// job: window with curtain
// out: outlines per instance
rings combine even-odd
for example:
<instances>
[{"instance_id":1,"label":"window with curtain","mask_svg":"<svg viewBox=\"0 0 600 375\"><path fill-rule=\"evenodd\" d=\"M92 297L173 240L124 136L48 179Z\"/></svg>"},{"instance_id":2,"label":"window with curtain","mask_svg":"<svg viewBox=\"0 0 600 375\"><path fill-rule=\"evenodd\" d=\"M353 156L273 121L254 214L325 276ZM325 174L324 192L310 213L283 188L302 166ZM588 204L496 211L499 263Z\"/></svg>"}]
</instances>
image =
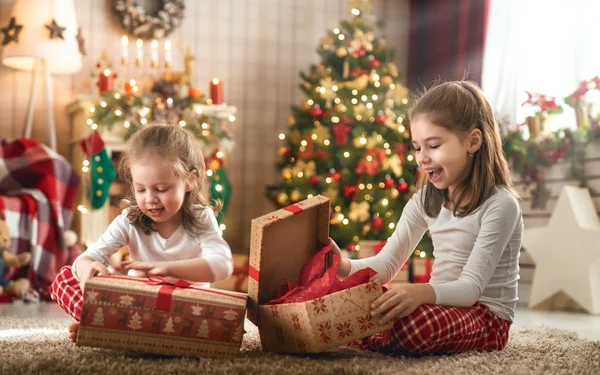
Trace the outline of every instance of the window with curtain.
<instances>
[{"instance_id":1,"label":"window with curtain","mask_svg":"<svg viewBox=\"0 0 600 375\"><path fill-rule=\"evenodd\" d=\"M498 115L505 118L510 128L524 122L525 118L532 113L531 109L520 105L527 100L526 91L537 92L556 97L558 103L563 104L563 98L574 92L582 80L588 80L600 74L600 0L492 0L490 9L485 50L483 61L482 87L492 106ZM552 122L554 128L575 126L575 116L572 109L565 105L564 114L555 116ZM600 103L600 92L591 92L585 97L592 102Z\"/></svg>"}]
</instances>

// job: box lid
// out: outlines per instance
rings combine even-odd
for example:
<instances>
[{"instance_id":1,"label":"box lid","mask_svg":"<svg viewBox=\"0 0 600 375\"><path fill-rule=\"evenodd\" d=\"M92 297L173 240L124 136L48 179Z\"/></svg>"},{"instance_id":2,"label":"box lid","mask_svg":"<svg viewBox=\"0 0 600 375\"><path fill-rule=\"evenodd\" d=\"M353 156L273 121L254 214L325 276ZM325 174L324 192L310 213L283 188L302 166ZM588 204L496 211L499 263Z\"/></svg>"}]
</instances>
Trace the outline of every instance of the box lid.
<instances>
[{"instance_id":1,"label":"box lid","mask_svg":"<svg viewBox=\"0 0 600 375\"><path fill-rule=\"evenodd\" d=\"M301 268L320 248L319 244L327 244L329 235L330 200L326 197L320 195L313 197L252 220L250 256L249 255L248 318L257 325L258 306L273 299L273 292L285 279L296 282Z\"/></svg>"}]
</instances>

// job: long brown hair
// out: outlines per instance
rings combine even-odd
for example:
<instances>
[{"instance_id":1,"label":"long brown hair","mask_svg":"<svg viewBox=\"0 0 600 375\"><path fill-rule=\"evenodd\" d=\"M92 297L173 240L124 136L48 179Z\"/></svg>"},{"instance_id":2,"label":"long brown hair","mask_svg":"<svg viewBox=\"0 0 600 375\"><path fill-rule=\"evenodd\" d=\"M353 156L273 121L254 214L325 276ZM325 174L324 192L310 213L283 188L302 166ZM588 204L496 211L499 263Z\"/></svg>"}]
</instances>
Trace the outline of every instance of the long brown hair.
<instances>
[{"instance_id":1,"label":"long brown hair","mask_svg":"<svg viewBox=\"0 0 600 375\"><path fill-rule=\"evenodd\" d=\"M132 137L127 151L123 153L119 161L119 172L125 182L130 183L130 188L120 206L129 209L127 216L131 223L147 234L155 230L152 220L144 214L136 202L130 167L136 161L146 159L157 160L167 168L171 168L177 175L191 187L190 191L186 192L182 207L182 224L185 230L195 234L204 229L194 212L198 205L211 207L217 212L221 207L220 202L216 202L214 208L202 192L206 179L205 162L201 152L199 143L186 131L177 125L150 125L135 133ZM197 172L194 176L193 171Z\"/></svg>"},{"instance_id":2,"label":"long brown hair","mask_svg":"<svg viewBox=\"0 0 600 375\"><path fill-rule=\"evenodd\" d=\"M453 203L454 216L467 216L477 209L493 194L496 187L502 187L518 197L512 188L512 181L508 164L503 152L500 131L491 106L476 83L468 81L453 81L438 84L421 94L416 103L409 111L409 118L413 119L419 116L427 116L428 120L435 125L445 128L461 137L465 137L472 129L479 129L482 133L482 143L480 149L473 154L473 167L471 172L455 189L452 197L448 197L448 189L438 189L432 184L427 184L428 178L426 173L422 173L417 186L425 190L421 197L425 213L430 217L437 217L443 204L449 200Z\"/></svg>"}]
</instances>

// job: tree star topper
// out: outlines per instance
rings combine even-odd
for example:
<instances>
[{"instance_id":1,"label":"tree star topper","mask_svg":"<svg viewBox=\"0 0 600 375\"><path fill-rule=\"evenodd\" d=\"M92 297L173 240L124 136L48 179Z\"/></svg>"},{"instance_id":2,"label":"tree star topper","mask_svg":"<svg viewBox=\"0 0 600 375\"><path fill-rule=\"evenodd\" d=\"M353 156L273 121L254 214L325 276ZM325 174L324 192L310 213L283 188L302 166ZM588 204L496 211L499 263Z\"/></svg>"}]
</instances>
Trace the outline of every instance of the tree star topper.
<instances>
[{"instance_id":1,"label":"tree star topper","mask_svg":"<svg viewBox=\"0 0 600 375\"><path fill-rule=\"evenodd\" d=\"M4 38L2 44L5 45L9 44L12 41L18 43L18 36L23 26L22 25L18 25L17 26L15 17L11 17L8 27L5 27L0 30L4 33Z\"/></svg>"},{"instance_id":2,"label":"tree star topper","mask_svg":"<svg viewBox=\"0 0 600 375\"><path fill-rule=\"evenodd\" d=\"M59 38L64 39L63 33L66 29L66 27L62 27L57 24L55 19L53 19L51 24L45 25L44 25L50 32L50 39Z\"/></svg>"}]
</instances>

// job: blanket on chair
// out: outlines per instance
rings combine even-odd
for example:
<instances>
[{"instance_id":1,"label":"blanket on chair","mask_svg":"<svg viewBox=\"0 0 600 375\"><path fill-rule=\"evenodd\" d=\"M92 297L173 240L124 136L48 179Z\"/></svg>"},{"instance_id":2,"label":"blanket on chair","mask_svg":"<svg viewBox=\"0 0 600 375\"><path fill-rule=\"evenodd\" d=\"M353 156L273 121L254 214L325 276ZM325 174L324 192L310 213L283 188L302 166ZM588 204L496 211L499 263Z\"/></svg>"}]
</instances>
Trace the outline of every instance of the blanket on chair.
<instances>
[{"instance_id":1,"label":"blanket on chair","mask_svg":"<svg viewBox=\"0 0 600 375\"><path fill-rule=\"evenodd\" d=\"M18 139L10 143L0 137L0 216L5 219L10 230L11 243L9 249L11 253L31 252L32 260L28 276L34 287L43 299L49 299L48 288L59 270L68 260L68 250L63 236L65 230L70 229L79 178L67 160L53 150L32 139Z\"/></svg>"}]
</instances>

